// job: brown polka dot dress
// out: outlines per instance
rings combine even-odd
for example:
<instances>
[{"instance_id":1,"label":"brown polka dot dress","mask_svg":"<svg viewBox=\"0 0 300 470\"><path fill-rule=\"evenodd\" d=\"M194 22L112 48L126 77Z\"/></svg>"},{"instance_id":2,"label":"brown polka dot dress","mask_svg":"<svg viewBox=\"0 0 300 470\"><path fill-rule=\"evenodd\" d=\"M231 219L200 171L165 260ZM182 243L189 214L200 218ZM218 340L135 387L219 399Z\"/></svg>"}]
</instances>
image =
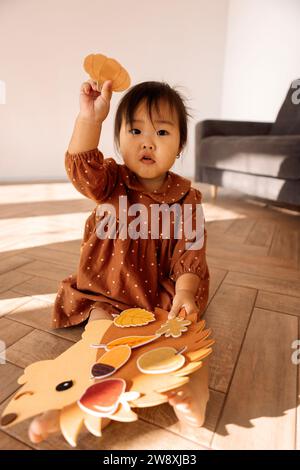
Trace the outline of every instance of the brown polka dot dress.
<instances>
[{"instance_id":1,"label":"brown polka dot dress","mask_svg":"<svg viewBox=\"0 0 300 470\"><path fill-rule=\"evenodd\" d=\"M169 211L169 219L162 217L163 211L175 204L180 205L183 215L183 204L189 204L190 215L195 221L196 205L201 203L201 192L193 188L189 180L169 171L160 189L150 192L143 187L133 172L125 165L117 164L113 158L105 158L97 148L89 151L76 154L65 153L65 167L70 180L79 192L95 201L96 205L86 222L80 250L80 258L77 272L62 280L54 305L52 319L52 328L58 328L72 326L80 323L88 318L92 307L99 306L110 313L118 314L126 308L138 307L153 311L156 306L170 311L175 293L175 282L182 273L196 273L201 280L196 297L196 302L201 313L205 308L208 300L209 276L205 253L206 247L206 229L204 229L204 243L202 249L186 249L186 239L182 230L183 224L175 223L174 211ZM139 212L129 210L133 204L142 204L145 209ZM107 219L106 229L108 235L104 238L100 229ZM151 238L151 227L159 223L159 230ZM139 238L130 235L130 227L135 227L135 233L140 233ZM155 216L154 207L160 207L160 211ZM167 222L169 231L162 227ZM110 205L106 211L104 204ZM109 209L113 206L115 214ZM174 235L181 231L182 235ZM108 223L113 220L113 224Z\"/></svg>"}]
</instances>

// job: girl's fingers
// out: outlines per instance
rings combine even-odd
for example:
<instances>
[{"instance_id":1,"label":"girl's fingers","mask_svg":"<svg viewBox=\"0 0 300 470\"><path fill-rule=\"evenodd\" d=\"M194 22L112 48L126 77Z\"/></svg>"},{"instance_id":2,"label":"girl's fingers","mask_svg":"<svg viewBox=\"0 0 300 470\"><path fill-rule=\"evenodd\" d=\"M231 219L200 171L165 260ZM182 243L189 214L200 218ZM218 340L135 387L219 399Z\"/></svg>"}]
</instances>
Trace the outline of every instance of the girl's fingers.
<instances>
[{"instance_id":1,"label":"girl's fingers","mask_svg":"<svg viewBox=\"0 0 300 470\"><path fill-rule=\"evenodd\" d=\"M101 91L101 84L98 82L94 80L90 79L87 82L91 87L94 91L96 91L100 93Z\"/></svg>"},{"instance_id":2,"label":"girl's fingers","mask_svg":"<svg viewBox=\"0 0 300 470\"><path fill-rule=\"evenodd\" d=\"M177 315L180 309L178 308L180 307L174 307L174 305L168 315L168 319L174 319Z\"/></svg>"},{"instance_id":3,"label":"girl's fingers","mask_svg":"<svg viewBox=\"0 0 300 470\"><path fill-rule=\"evenodd\" d=\"M89 84L91 88L99 93L103 92L111 92L112 90L112 85L113 81L111 80L106 80L103 82L98 82L94 80L90 79L83 84Z\"/></svg>"},{"instance_id":4,"label":"girl's fingers","mask_svg":"<svg viewBox=\"0 0 300 470\"><path fill-rule=\"evenodd\" d=\"M80 93L83 94L88 94L90 90L90 84L86 82L84 82L81 86Z\"/></svg>"},{"instance_id":5,"label":"girl's fingers","mask_svg":"<svg viewBox=\"0 0 300 470\"><path fill-rule=\"evenodd\" d=\"M109 102L111 98L112 94L112 81L110 80L108 80L104 82L102 89L101 94L106 101Z\"/></svg>"},{"instance_id":6,"label":"girl's fingers","mask_svg":"<svg viewBox=\"0 0 300 470\"><path fill-rule=\"evenodd\" d=\"M85 82L81 85L81 89L80 91L81 93L90 94L91 92L95 92L99 94L100 92L101 91L97 90L97 83L92 80L89 80Z\"/></svg>"}]
</instances>

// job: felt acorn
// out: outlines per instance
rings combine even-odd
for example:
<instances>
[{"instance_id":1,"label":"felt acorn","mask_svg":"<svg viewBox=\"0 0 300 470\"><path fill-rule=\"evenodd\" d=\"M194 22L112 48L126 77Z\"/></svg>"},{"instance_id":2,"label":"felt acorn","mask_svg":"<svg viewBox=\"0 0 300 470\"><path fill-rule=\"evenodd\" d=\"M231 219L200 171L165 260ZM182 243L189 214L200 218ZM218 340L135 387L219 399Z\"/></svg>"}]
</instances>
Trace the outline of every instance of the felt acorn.
<instances>
[{"instance_id":1,"label":"felt acorn","mask_svg":"<svg viewBox=\"0 0 300 470\"><path fill-rule=\"evenodd\" d=\"M131 350L130 346L126 345L120 345L111 349L106 352L101 356L101 360L93 365L91 372L92 378L102 378L110 376L114 373L128 361L131 355Z\"/></svg>"},{"instance_id":2,"label":"felt acorn","mask_svg":"<svg viewBox=\"0 0 300 470\"><path fill-rule=\"evenodd\" d=\"M91 79L97 82L97 87L100 92L102 84L107 80L112 80L112 90L116 92L120 92L126 90L130 86L131 80L129 75L125 68L118 62L114 59L106 56L102 54L91 54L85 57L83 65L85 70L89 75Z\"/></svg>"}]
</instances>

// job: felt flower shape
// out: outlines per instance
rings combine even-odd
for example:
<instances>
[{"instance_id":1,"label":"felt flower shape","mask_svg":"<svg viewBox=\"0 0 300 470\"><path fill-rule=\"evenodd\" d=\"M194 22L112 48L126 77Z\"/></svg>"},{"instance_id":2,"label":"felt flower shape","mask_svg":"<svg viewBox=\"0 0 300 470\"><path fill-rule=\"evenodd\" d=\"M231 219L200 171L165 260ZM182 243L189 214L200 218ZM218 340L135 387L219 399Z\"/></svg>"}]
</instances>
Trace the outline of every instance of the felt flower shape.
<instances>
[{"instance_id":1,"label":"felt flower shape","mask_svg":"<svg viewBox=\"0 0 300 470\"><path fill-rule=\"evenodd\" d=\"M157 330L155 334L160 335L165 335L165 337L171 337L176 338L182 335L182 333L187 331L187 326L191 324L191 321L187 320L177 317L174 318L169 320L165 323Z\"/></svg>"}]
</instances>

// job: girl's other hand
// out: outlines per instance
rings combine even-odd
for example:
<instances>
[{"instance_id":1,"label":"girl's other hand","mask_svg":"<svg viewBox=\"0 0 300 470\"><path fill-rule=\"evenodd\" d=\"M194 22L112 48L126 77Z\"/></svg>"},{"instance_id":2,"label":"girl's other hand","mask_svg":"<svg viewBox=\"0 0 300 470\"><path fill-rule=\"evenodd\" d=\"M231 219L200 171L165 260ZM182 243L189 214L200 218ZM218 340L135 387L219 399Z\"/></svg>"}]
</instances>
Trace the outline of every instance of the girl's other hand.
<instances>
[{"instance_id":1,"label":"girl's other hand","mask_svg":"<svg viewBox=\"0 0 300 470\"><path fill-rule=\"evenodd\" d=\"M172 307L168 315L168 319L172 319L176 317L179 313L182 308L184 308L188 316L189 315L194 313L197 314L199 309L198 308L195 301L195 297L191 291L183 289L179 289L176 293L173 299L172 306Z\"/></svg>"},{"instance_id":2,"label":"girl's other hand","mask_svg":"<svg viewBox=\"0 0 300 470\"><path fill-rule=\"evenodd\" d=\"M80 109L79 118L90 120L97 123L102 123L108 115L110 107L110 102L112 94L112 80L106 80L103 84L100 91L97 90L97 82L90 79L81 85L80 94Z\"/></svg>"}]
</instances>

